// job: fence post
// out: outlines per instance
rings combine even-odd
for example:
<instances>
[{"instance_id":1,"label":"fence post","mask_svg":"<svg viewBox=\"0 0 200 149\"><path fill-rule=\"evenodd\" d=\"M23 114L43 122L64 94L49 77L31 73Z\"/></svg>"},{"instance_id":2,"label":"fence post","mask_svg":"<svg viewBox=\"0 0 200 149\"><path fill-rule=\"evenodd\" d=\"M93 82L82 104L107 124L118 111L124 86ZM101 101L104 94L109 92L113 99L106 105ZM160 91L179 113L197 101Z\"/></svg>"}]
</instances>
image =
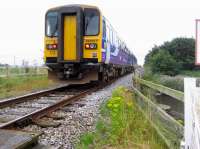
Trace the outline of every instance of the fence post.
<instances>
[{"instance_id":1,"label":"fence post","mask_svg":"<svg viewBox=\"0 0 200 149\"><path fill-rule=\"evenodd\" d=\"M10 65L6 64L6 76L8 79L9 75L9 66Z\"/></svg>"},{"instance_id":2,"label":"fence post","mask_svg":"<svg viewBox=\"0 0 200 149\"><path fill-rule=\"evenodd\" d=\"M193 134L194 120L192 109L193 106L194 92L193 92L196 86L196 79L194 78L184 78L184 120L185 126L184 130L185 142L185 149L191 149L190 147L193 141L194 141L193 139L192 132Z\"/></svg>"}]
</instances>

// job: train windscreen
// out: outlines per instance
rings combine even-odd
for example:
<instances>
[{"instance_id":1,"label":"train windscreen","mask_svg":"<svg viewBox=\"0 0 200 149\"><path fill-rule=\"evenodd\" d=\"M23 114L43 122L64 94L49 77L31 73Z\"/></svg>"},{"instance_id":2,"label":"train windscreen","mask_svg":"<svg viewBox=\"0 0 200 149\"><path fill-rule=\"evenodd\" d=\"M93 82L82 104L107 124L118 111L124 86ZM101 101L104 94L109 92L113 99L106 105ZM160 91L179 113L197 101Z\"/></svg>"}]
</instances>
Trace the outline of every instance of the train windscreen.
<instances>
[{"instance_id":1,"label":"train windscreen","mask_svg":"<svg viewBox=\"0 0 200 149\"><path fill-rule=\"evenodd\" d=\"M87 36L91 36L98 35L99 31L99 20L100 16L98 11L95 9L85 9L84 13L85 15L85 35Z\"/></svg>"},{"instance_id":2,"label":"train windscreen","mask_svg":"<svg viewBox=\"0 0 200 149\"><path fill-rule=\"evenodd\" d=\"M57 37L58 35L58 13L56 12L50 12L47 14L46 21L46 35L50 37Z\"/></svg>"}]
</instances>

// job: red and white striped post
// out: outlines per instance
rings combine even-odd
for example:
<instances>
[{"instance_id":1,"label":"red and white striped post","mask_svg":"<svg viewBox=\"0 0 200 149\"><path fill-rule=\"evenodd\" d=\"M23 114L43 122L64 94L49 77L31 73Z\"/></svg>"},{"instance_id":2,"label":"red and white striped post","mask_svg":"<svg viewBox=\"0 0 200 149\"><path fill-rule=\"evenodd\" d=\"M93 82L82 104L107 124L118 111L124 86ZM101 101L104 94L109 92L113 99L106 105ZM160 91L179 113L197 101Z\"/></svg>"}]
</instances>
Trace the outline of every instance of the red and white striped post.
<instances>
[{"instance_id":1,"label":"red and white striped post","mask_svg":"<svg viewBox=\"0 0 200 149\"><path fill-rule=\"evenodd\" d=\"M200 19L196 19L196 49L195 60L196 58L195 63L196 65L200 65Z\"/></svg>"}]
</instances>

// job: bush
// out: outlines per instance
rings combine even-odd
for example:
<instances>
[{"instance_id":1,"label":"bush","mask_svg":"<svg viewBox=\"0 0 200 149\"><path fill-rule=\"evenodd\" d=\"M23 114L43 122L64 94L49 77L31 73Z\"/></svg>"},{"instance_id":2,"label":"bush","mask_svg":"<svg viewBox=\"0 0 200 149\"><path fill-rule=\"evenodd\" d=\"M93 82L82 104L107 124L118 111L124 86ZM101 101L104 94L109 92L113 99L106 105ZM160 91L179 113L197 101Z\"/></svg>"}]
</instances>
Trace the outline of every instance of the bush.
<instances>
[{"instance_id":1,"label":"bush","mask_svg":"<svg viewBox=\"0 0 200 149\"><path fill-rule=\"evenodd\" d=\"M170 56L169 52L161 49L161 50L158 51L154 56L150 58L150 66L152 70L153 73L157 73L169 75L174 75L178 74L179 70L179 66L178 65L171 55Z\"/></svg>"}]
</instances>

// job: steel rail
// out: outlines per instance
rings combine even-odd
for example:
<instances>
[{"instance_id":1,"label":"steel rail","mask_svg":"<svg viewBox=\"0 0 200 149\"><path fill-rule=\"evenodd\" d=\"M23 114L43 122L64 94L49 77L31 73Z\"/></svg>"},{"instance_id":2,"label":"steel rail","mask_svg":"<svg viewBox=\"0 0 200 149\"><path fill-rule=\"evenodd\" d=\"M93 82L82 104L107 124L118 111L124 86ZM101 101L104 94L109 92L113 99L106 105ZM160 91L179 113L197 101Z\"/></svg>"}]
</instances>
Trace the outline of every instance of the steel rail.
<instances>
[{"instance_id":1,"label":"steel rail","mask_svg":"<svg viewBox=\"0 0 200 149\"><path fill-rule=\"evenodd\" d=\"M53 92L58 91L62 89L64 89L70 86L68 85L63 85L61 86L49 89L36 92L28 94L25 95L12 98L11 98L0 100L0 108L3 108L11 105L14 104L20 103L28 100L32 100L40 97L45 96Z\"/></svg>"},{"instance_id":2,"label":"steel rail","mask_svg":"<svg viewBox=\"0 0 200 149\"><path fill-rule=\"evenodd\" d=\"M10 121L1 125L0 124L0 129L4 129L11 128L13 126L19 126L19 124L29 120L33 121L38 119L58 109L61 107L66 106L66 105L83 97L86 95L91 93L101 88L103 86L97 86L97 87L90 89L89 89L78 94L71 97L66 96L62 98L62 100L54 104L49 106L35 111L19 118Z\"/></svg>"},{"instance_id":3,"label":"steel rail","mask_svg":"<svg viewBox=\"0 0 200 149\"><path fill-rule=\"evenodd\" d=\"M105 82L93 87L93 85L88 89L72 96L72 97L67 96L61 97L61 100L52 105L50 105L47 107L42 108L18 118L7 122L2 124L0 124L0 129L5 129L14 128L22 126L26 122L33 122L40 118L45 116L52 112L57 110L62 107L67 105L85 96L86 95L96 91L102 88L115 82L118 79L114 79L106 83ZM70 85L62 85L62 86L55 88L41 91L18 97L14 98L11 98L6 100L0 101L0 108L4 107L9 106L23 102L27 100L35 99L49 94L55 91L58 91L63 89L70 88Z\"/></svg>"}]
</instances>

